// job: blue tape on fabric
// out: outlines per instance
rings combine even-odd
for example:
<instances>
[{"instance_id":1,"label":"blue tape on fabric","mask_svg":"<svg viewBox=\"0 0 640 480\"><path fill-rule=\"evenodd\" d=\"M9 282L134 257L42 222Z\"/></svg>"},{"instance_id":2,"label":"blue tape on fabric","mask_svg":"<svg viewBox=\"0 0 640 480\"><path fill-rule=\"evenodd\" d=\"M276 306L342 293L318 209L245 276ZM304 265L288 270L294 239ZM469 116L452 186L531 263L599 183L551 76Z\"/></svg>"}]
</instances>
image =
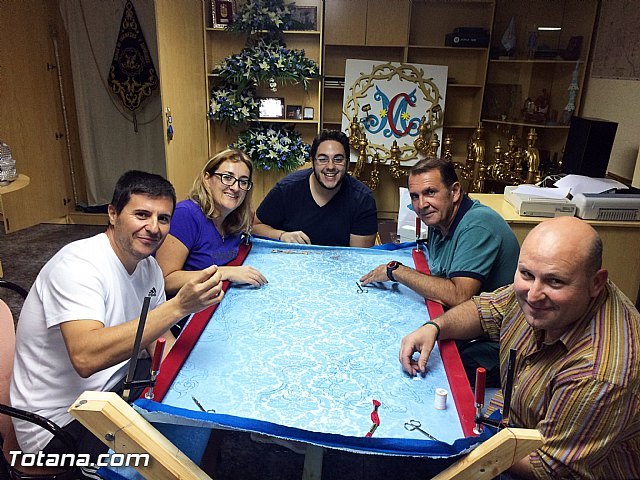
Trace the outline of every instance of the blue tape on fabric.
<instances>
[{"instance_id":1,"label":"blue tape on fabric","mask_svg":"<svg viewBox=\"0 0 640 480\"><path fill-rule=\"evenodd\" d=\"M395 438L355 437L309 431L262 421L229 415L200 412L165 405L141 398L134 405L139 413L154 425L158 425L162 423L181 424L191 427L227 428L242 431L261 433L289 440L300 441L330 448L358 453L439 458L456 456L466 453L491 436L488 432L480 436L458 439L452 444L427 440L399 439ZM167 438L172 441L177 440L188 431L177 428L168 433Z\"/></svg>"},{"instance_id":2,"label":"blue tape on fabric","mask_svg":"<svg viewBox=\"0 0 640 480\"><path fill-rule=\"evenodd\" d=\"M371 247L372 249L381 250L385 250L392 251L404 249L411 249L415 248L415 242L404 242L397 244L393 243L389 243L378 245Z\"/></svg>"}]
</instances>

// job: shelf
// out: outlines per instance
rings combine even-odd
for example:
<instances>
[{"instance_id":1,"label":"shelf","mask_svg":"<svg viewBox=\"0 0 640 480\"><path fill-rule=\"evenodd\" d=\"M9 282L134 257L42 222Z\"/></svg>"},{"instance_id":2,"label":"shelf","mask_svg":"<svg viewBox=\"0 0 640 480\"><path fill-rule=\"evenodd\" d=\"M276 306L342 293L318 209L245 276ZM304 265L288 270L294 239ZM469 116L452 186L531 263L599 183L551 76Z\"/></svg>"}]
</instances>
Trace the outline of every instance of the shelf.
<instances>
[{"instance_id":1,"label":"shelf","mask_svg":"<svg viewBox=\"0 0 640 480\"><path fill-rule=\"evenodd\" d=\"M487 52L489 47L455 47L436 45L408 45L408 48L413 49L420 49L429 50L427 49L436 50L445 50L449 52L453 51L470 52L468 51Z\"/></svg>"},{"instance_id":2,"label":"shelf","mask_svg":"<svg viewBox=\"0 0 640 480\"><path fill-rule=\"evenodd\" d=\"M18 174L18 177L7 185L0 185L0 196L19 190L29 185L30 181L30 177L26 175L22 174Z\"/></svg>"},{"instance_id":3,"label":"shelf","mask_svg":"<svg viewBox=\"0 0 640 480\"><path fill-rule=\"evenodd\" d=\"M288 35L311 35L318 36L321 32L317 30L286 30L281 33ZM248 34L245 32L230 31L225 28L217 28L207 27L204 29L208 32L222 32L232 34ZM259 31L256 33L268 33L265 29L264 31Z\"/></svg>"},{"instance_id":4,"label":"shelf","mask_svg":"<svg viewBox=\"0 0 640 480\"><path fill-rule=\"evenodd\" d=\"M569 60L547 59L491 59L488 61L492 64L505 63L515 64L513 63L526 64L565 64L573 66L584 63L584 61L580 60Z\"/></svg>"},{"instance_id":5,"label":"shelf","mask_svg":"<svg viewBox=\"0 0 640 480\"><path fill-rule=\"evenodd\" d=\"M285 80L284 83L278 83L278 88L293 85L304 85L300 82L293 82L289 80ZM208 72L207 76L214 79L221 78L222 78L219 74L209 73ZM306 78L307 82L312 82L322 80L319 78L314 78L308 77ZM258 85L265 84L263 83L262 83Z\"/></svg>"},{"instance_id":6,"label":"shelf","mask_svg":"<svg viewBox=\"0 0 640 480\"><path fill-rule=\"evenodd\" d=\"M482 121L484 123L489 123L507 125L519 126L535 128L552 129L569 129L569 125L551 124L543 124L529 123L522 121L505 121L493 119L487 119L483 118Z\"/></svg>"},{"instance_id":7,"label":"shelf","mask_svg":"<svg viewBox=\"0 0 640 480\"><path fill-rule=\"evenodd\" d=\"M477 124L446 124L446 121L442 128L446 129L475 129L477 128Z\"/></svg>"},{"instance_id":8,"label":"shelf","mask_svg":"<svg viewBox=\"0 0 640 480\"><path fill-rule=\"evenodd\" d=\"M320 122L317 120L304 120L284 119L275 118L271 119L255 119L250 122L246 123L281 123L302 124L317 124ZM211 123L212 122L218 123L218 120L208 119Z\"/></svg>"},{"instance_id":9,"label":"shelf","mask_svg":"<svg viewBox=\"0 0 640 480\"><path fill-rule=\"evenodd\" d=\"M446 88L463 88L476 89L480 89L484 88L484 84L466 84L452 83L448 83Z\"/></svg>"}]
</instances>

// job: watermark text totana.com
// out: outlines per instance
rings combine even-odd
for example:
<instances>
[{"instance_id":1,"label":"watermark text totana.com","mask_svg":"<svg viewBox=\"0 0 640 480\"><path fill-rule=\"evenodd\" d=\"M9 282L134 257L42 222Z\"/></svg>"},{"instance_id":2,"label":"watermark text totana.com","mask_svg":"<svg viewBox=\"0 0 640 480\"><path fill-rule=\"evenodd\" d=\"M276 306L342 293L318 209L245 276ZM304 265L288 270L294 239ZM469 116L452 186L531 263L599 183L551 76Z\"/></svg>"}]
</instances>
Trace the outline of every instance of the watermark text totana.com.
<instances>
[{"instance_id":1,"label":"watermark text totana.com","mask_svg":"<svg viewBox=\"0 0 640 480\"><path fill-rule=\"evenodd\" d=\"M26 453L16 450L10 452L10 463L12 467L87 467L91 466L102 467L145 467L149 466L150 456L148 453L107 453L99 455L96 462L91 462L90 455L86 454L77 454L65 453L61 454L40 452L36 453Z\"/></svg>"}]
</instances>

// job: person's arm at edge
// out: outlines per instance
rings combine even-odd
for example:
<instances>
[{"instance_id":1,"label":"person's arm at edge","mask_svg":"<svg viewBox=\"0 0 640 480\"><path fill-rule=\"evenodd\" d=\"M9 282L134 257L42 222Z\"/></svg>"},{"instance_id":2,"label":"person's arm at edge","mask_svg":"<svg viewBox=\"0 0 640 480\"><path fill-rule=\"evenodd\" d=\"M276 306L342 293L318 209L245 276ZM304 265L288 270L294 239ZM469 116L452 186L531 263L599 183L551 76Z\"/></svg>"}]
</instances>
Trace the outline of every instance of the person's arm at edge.
<instances>
[{"instance_id":1,"label":"person's arm at edge","mask_svg":"<svg viewBox=\"0 0 640 480\"><path fill-rule=\"evenodd\" d=\"M252 229L252 233L259 236L273 239L280 240L281 235L287 232L283 230L276 229L264 223L258 218L257 214L254 215Z\"/></svg>"},{"instance_id":2,"label":"person's arm at edge","mask_svg":"<svg viewBox=\"0 0 640 480\"><path fill-rule=\"evenodd\" d=\"M443 315L430 320L441 328L437 329L434 325L426 324L419 328L402 339L399 359L404 370L411 376L425 372L428 359L433 348L439 330L439 340L452 339L467 339L479 337L483 334L483 330L478 309L471 299L445 312ZM411 359L414 352L420 352L417 362Z\"/></svg>"},{"instance_id":3,"label":"person's arm at edge","mask_svg":"<svg viewBox=\"0 0 640 480\"><path fill-rule=\"evenodd\" d=\"M530 455L528 455L517 462L512 465L508 470L509 473L516 475L520 479L531 480L535 480L536 478L531 467L530 459Z\"/></svg>"},{"instance_id":4,"label":"person's arm at edge","mask_svg":"<svg viewBox=\"0 0 640 480\"><path fill-rule=\"evenodd\" d=\"M181 287L191 280L198 277L198 271L186 271L182 269L189 253L188 248L178 239L169 233L163 243L157 251L155 257L163 273L165 285L165 292L170 296L175 295Z\"/></svg>"},{"instance_id":5,"label":"person's arm at edge","mask_svg":"<svg viewBox=\"0 0 640 480\"><path fill-rule=\"evenodd\" d=\"M478 294L481 288L481 282L475 278L461 276L447 279L424 274L404 265L400 265L393 273L393 277L400 283L406 286L425 298L431 300L441 303L447 306L456 306L471 298L473 295ZM386 271L386 263L377 267L360 278L360 281L364 284L389 281Z\"/></svg>"},{"instance_id":6,"label":"person's arm at edge","mask_svg":"<svg viewBox=\"0 0 640 480\"><path fill-rule=\"evenodd\" d=\"M62 323L60 327L72 365L79 375L84 378L129 358L138 326L139 318L108 328L100 321L89 319L80 319ZM163 303L148 313L140 348L146 348L159 337L165 334L170 327L186 315L203 309L220 301L224 294L216 265L198 272L199 276L185 285L175 297Z\"/></svg>"},{"instance_id":7,"label":"person's arm at edge","mask_svg":"<svg viewBox=\"0 0 640 480\"><path fill-rule=\"evenodd\" d=\"M451 307L461 304L480 292L482 284L479 280L469 277L460 276L448 279L424 274L404 265L400 265L393 273L394 278L401 283L427 299L436 301L445 305ZM386 265L385 267L385 277L386 275Z\"/></svg>"},{"instance_id":8,"label":"person's arm at edge","mask_svg":"<svg viewBox=\"0 0 640 480\"><path fill-rule=\"evenodd\" d=\"M162 335L158 338L165 338L165 345L163 353L162 360L166 358L168 354L173 347L176 341L175 337L169 329ZM157 344L157 340L152 342L147 349L150 357L154 356L155 349Z\"/></svg>"},{"instance_id":9,"label":"person's arm at edge","mask_svg":"<svg viewBox=\"0 0 640 480\"><path fill-rule=\"evenodd\" d=\"M309 237L302 231L298 231L288 232L284 230L276 229L260 221L256 213L254 216L254 220L252 228L252 232L256 235L282 241L288 243L307 244L311 244Z\"/></svg>"},{"instance_id":10,"label":"person's arm at edge","mask_svg":"<svg viewBox=\"0 0 640 480\"><path fill-rule=\"evenodd\" d=\"M351 247L370 248L375 244L376 234L368 235L358 235L350 234L350 238L349 245Z\"/></svg>"}]
</instances>

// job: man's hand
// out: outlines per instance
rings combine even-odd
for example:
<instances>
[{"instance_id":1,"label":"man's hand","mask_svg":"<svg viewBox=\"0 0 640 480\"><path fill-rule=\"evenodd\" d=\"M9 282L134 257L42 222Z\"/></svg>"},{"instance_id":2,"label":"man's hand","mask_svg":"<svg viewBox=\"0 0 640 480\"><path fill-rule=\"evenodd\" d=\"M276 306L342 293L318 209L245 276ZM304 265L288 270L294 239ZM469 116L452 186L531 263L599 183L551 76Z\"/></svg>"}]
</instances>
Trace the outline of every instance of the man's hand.
<instances>
[{"instance_id":1,"label":"man's hand","mask_svg":"<svg viewBox=\"0 0 640 480\"><path fill-rule=\"evenodd\" d=\"M427 361L434 347L438 330L432 325L424 325L406 336L402 340L399 356L399 360L402 365L403 370L411 376L415 376L416 374L425 372ZM412 359L414 352L419 352L420 354L417 361Z\"/></svg>"},{"instance_id":2,"label":"man's hand","mask_svg":"<svg viewBox=\"0 0 640 480\"><path fill-rule=\"evenodd\" d=\"M219 272L220 270L222 280L227 280L234 283L243 284L250 284L259 287L268 283L268 281L260 271L251 266L246 266L225 266L219 267Z\"/></svg>"},{"instance_id":3,"label":"man's hand","mask_svg":"<svg viewBox=\"0 0 640 480\"><path fill-rule=\"evenodd\" d=\"M217 266L213 265L198 272L199 274L185 284L177 293L175 299L185 315L192 313L198 312L209 306L220 302L224 295L222 288L221 274Z\"/></svg>"},{"instance_id":4,"label":"man's hand","mask_svg":"<svg viewBox=\"0 0 640 480\"><path fill-rule=\"evenodd\" d=\"M281 235L279 239L284 242L288 243L305 244L311 244L310 238L302 231L295 231L291 232L285 232Z\"/></svg>"},{"instance_id":5,"label":"man's hand","mask_svg":"<svg viewBox=\"0 0 640 480\"><path fill-rule=\"evenodd\" d=\"M386 264L382 264L377 267L364 275L360 279L360 283L363 285L370 284L376 282L384 282L389 281L387 274L387 268Z\"/></svg>"}]
</instances>

